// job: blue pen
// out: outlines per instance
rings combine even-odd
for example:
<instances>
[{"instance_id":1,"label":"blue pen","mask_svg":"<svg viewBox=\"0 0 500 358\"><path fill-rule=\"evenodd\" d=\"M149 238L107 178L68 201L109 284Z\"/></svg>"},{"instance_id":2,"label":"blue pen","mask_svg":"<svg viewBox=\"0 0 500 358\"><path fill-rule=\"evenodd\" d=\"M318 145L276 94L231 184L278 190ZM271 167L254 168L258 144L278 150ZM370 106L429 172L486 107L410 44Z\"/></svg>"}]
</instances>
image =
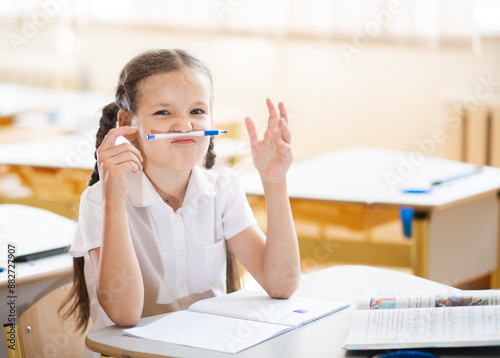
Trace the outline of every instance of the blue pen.
<instances>
[{"instance_id":1,"label":"blue pen","mask_svg":"<svg viewBox=\"0 0 500 358\"><path fill-rule=\"evenodd\" d=\"M456 175L434 181L430 184L433 186L440 185L445 183L453 181L472 175L479 173L483 170L483 166L474 166L473 168Z\"/></svg>"},{"instance_id":2,"label":"blue pen","mask_svg":"<svg viewBox=\"0 0 500 358\"><path fill-rule=\"evenodd\" d=\"M421 193L428 193L432 192L432 188L436 187L449 182L453 181L479 173L483 170L483 166L474 166L473 168L459 174L452 176L433 181L428 188L412 188L402 189L402 193L418 194Z\"/></svg>"},{"instance_id":3,"label":"blue pen","mask_svg":"<svg viewBox=\"0 0 500 358\"><path fill-rule=\"evenodd\" d=\"M224 134L228 132L224 130L205 130L203 131L197 131L178 133L167 133L149 134L147 135L147 139L155 139L176 138L182 137L205 136L210 136Z\"/></svg>"}]
</instances>

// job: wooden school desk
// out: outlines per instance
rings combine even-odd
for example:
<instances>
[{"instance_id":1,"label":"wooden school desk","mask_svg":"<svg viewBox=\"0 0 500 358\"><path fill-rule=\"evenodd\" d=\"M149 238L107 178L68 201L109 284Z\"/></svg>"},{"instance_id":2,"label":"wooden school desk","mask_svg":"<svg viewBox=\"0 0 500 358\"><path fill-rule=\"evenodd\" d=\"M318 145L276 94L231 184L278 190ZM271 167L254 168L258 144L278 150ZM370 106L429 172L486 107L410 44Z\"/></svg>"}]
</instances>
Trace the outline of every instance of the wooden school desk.
<instances>
[{"instance_id":1,"label":"wooden school desk","mask_svg":"<svg viewBox=\"0 0 500 358\"><path fill-rule=\"evenodd\" d=\"M8 288L9 253L16 257L18 261L11 269L15 271L15 283L16 287L51 278L64 276L72 273L72 258L67 254L28 256L37 253L45 252L55 249L69 247L72 241L76 227L76 222L46 210L27 206L12 204L2 204L0 208L0 242L2 255L0 259L0 291ZM57 252L64 252L63 249Z\"/></svg>"},{"instance_id":2,"label":"wooden school desk","mask_svg":"<svg viewBox=\"0 0 500 358\"><path fill-rule=\"evenodd\" d=\"M95 129L87 129L76 133L60 135L47 138L42 138L21 142L9 143L0 145L0 163L9 168L9 172L15 174L20 178L23 185L31 190L31 195L18 197L9 197L7 193L0 197L0 202L7 203L15 203L41 207L76 220L77 214L77 207L81 193L85 190L94 162Z\"/></svg>"},{"instance_id":3,"label":"wooden school desk","mask_svg":"<svg viewBox=\"0 0 500 358\"><path fill-rule=\"evenodd\" d=\"M27 309L39 299L56 288L71 281L73 272L73 261L69 253L63 253L52 256L29 261L16 263L14 267L9 267L8 256L9 252L19 258L19 256L66 246L70 244L75 228L76 222L42 209L18 205L5 204L0 206L0 320L2 324L12 323L9 319L11 307L8 303L12 300L16 301L14 306L17 319ZM0 344L0 358L7 358L7 352L5 344ZM9 280L14 279L15 286L10 293ZM15 273L15 277L12 277L12 269Z\"/></svg>"},{"instance_id":4,"label":"wooden school desk","mask_svg":"<svg viewBox=\"0 0 500 358\"><path fill-rule=\"evenodd\" d=\"M342 348L350 328L352 313L356 305L356 301L365 288L411 290L438 290L448 286L401 272L365 266L335 266L302 276L296 295L302 297L350 302L350 307L261 343L236 354L230 354L132 337L124 334L122 328L114 326L103 328L89 333L86 340L86 346L97 352L115 357L130 357L135 358L154 357L172 357L193 358L197 357L214 358L231 357L238 358L263 357L282 357L295 358L312 357L316 358L365 357L369 356L368 352L347 353ZM439 356L444 358L467 357L499 357L500 347L468 350L462 349L440 351ZM164 315L140 319L139 326L153 322Z\"/></svg>"},{"instance_id":5,"label":"wooden school desk","mask_svg":"<svg viewBox=\"0 0 500 358\"><path fill-rule=\"evenodd\" d=\"M373 148L347 148L294 163L288 174L288 190L295 220L314 224L324 230L328 225L341 226L351 230L370 230L381 224L400 219L400 209L407 207L413 209L412 238L405 242L375 241L368 237L363 240L357 240L330 237L324 231L317 237L299 237L302 261L311 260L321 265L331 262L358 263L412 268L415 274L443 283L454 285L492 273L492 287L500 287L500 279L498 261L498 194L500 190L500 169L487 167L475 174L435 186L429 193L403 193L402 189L420 189L430 186L431 182L444 178L452 177L471 170L471 164L423 156L416 152L410 153ZM252 205L256 210L264 205L263 190L257 172L244 173L240 174L240 179Z\"/></svg>"}]
</instances>

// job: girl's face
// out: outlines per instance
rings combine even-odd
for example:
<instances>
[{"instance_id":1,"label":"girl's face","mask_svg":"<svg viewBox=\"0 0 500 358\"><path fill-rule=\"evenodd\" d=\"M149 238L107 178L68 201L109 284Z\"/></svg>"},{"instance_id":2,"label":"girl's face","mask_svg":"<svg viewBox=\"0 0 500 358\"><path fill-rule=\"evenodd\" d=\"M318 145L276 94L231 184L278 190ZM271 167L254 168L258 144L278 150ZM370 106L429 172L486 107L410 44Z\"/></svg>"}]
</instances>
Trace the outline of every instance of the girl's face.
<instances>
[{"instance_id":1,"label":"girl's face","mask_svg":"<svg viewBox=\"0 0 500 358\"><path fill-rule=\"evenodd\" d=\"M161 133L186 132L211 129L211 118L210 105L211 91L209 82L205 75L194 71L176 71L149 77L142 82L139 89L140 96L136 112L132 124L138 127L135 140L136 146L141 150L144 160L144 169L165 168L181 171L189 170L201 162L208 149L209 137L185 137L169 139L159 139L147 140L145 135Z\"/></svg>"}]
</instances>

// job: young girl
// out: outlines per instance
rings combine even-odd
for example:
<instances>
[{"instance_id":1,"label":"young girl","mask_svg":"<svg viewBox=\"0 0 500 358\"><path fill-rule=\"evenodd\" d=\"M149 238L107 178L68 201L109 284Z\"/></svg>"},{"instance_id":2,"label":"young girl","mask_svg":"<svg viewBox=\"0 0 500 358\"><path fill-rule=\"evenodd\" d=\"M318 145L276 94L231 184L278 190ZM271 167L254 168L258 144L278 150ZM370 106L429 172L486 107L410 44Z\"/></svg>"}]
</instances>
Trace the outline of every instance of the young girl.
<instances>
[{"instance_id":1,"label":"young girl","mask_svg":"<svg viewBox=\"0 0 500 358\"><path fill-rule=\"evenodd\" d=\"M250 140L253 161L260 174L265 193L268 220L267 239L257 225L248 202L233 173L229 169L210 170L215 159L212 138L195 136L164 139L146 140L147 134L164 133L185 133L212 128L213 83L210 72L203 63L182 50L157 50L144 53L131 60L121 72L115 101L103 109L96 144L96 166L87 190L82 194L78 227L71 250L75 264L74 301L70 311L78 313L80 326L86 327L91 313L94 329L113 324L124 326L134 326L140 318L186 308L195 301L232 291L231 265L226 267L226 251L235 256L271 297L287 298L296 290L300 267L297 241L286 188L286 173L292 161L287 115L283 104L279 103L279 113L268 99L269 121L263 140L258 139L254 122L248 117L245 121ZM125 137L130 143L114 145L119 136ZM198 166L202 161L207 170Z\"/></svg>"}]
</instances>

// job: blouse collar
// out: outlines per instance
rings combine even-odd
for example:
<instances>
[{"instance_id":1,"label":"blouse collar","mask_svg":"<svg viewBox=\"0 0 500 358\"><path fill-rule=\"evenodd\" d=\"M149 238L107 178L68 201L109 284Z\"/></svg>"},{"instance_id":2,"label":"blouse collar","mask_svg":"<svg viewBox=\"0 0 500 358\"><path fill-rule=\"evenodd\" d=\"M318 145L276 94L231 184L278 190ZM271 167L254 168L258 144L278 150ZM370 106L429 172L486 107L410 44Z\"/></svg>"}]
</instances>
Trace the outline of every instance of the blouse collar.
<instances>
[{"instance_id":1,"label":"blouse collar","mask_svg":"<svg viewBox=\"0 0 500 358\"><path fill-rule=\"evenodd\" d=\"M151 205L157 202L163 202L162 198L157 192L150 180L143 171L136 173L128 172L127 177L128 193L127 197L131 204L136 207L142 207ZM211 196L215 195L214 183L210 182L204 172L199 166L195 166L191 171L191 172L183 203L183 206L186 206L197 200L200 196L204 195Z\"/></svg>"}]
</instances>

